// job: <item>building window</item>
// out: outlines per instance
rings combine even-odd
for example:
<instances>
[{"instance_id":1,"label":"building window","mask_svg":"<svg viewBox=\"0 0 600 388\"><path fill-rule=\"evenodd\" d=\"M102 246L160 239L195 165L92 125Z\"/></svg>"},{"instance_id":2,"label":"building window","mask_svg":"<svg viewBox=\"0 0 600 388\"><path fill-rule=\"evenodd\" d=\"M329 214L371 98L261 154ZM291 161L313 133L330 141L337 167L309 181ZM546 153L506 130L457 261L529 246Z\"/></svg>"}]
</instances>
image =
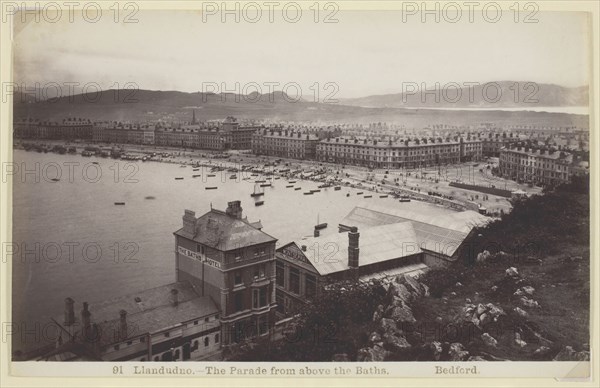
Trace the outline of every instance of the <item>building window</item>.
<instances>
[{"instance_id":1,"label":"building window","mask_svg":"<svg viewBox=\"0 0 600 388\"><path fill-rule=\"evenodd\" d=\"M295 268L290 268L289 275L289 290L297 294L301 293L300 292L300 277L299 270Z\"/></svg>"},{"instance_id":2,"label":"building window","mask_svg":"<svg viewBox=\"0 0 600 388\"><path fill-rule=\"evenodd\" d=\"M276 298L277 308L276 306L277 311L281 313L282 314L286 313L285 312L284 300L283 295L282 296L279 292L277 293L276 294Z\"/></svg>"},{"instance_id":3,"label":"building window","mask_svg":"<svg viewBox=\"0 0 600 388\"><path fill-rule=\"evenodd\" d=\"M253 290L253 308L259 308L263 307L267 305L267 287L261 287L261 288Z\"/></svg>"},{"instance_id":4,"label":"building window","mask_svg":"<svg viewBox=\"0 0 600 388\"><path fill-rule=\"evenodd\" d=\"M315 296L316 294L316 279L314 276L310 275L306 274L308 275L305 275L305 294L307 298L311 298Z\"/></svg>"},{"instance_id":5,"label":"building window","mask_svg":"<svg viewBox=\"0 0 600 388\"><path fill-rule=\"evenodd\" d=\"M234 306L235 312L240 311L241 311L244 309L243 302L243 293L241 292L238 292L234 293Z\"/></svg>"},{"instance_id":6,"label":"building window","mask_svg":"<svg viewBox=\"0 0 600 388\"><path fill-rule=\"evenodd\" d=\"M206 317L204 320L204 322L209 322L209 317Z\"/></svg>"},{"instance_id":7,"label":"building window","mask_svg":"<svg viewBox=\"0 0 600 388\"><path fill-rule=\"evenodd\" d=\"M219 333L215 334L215 343L219 343L219 334L217 334Z\"/></svg>"},{"instance_id":8,"label":"building window","mask_svg":"<svg viewBox=\"0 0 600 388\"><path fill-rule=\"evenodd\" d=\"M265 264L261 264L254 267L253 271L253 275L254 279L259 279L265 277Z\"/></svg>"},{"instance_id":9,"label":"building window","mask_svg":"<svg viewBox=\"0 0 600 388\"><path fill-rule=\"evenodd\" d=\"M238 285L242 284L242 272L240 271L235 271L234 276L234 285Z\"/></svg>"},{"instance_id":10,"label":"building window","mask_svg":"<svg viewBox=\"0 0 600 388\"><path fill-rule=\"evenodd\" d=\"M128 347L130 345L132 345L132 341L128 341L127 343Z\"/></svg>"},{"instance_id":11,"label":"building window","mask_svg":"<svg viewBox=\"0 0 600 388\"><path fill-rule=\"evenodd\" d=\"M194 323L194 325L198 325L198 320L195 320Z\"/></svg>"},{"instance_id":12,"label":"building window","mask_svg":"<svg viewBox=\"0 0 600 388\"><path fill-rule=\"evenodd\" d=\"M284 282L285 274L284 265L282 262L278 261L276 263L276 284L279 286L284 287Z\"/></svg>"},{"instance_id":13,"label":"building window","mask_svg":"<svg viewBox=\"0 0 600 388\"><path fill-rule=\"evenodd\" d=\"M165 332L164 335L164 337L170 337L170 333L169 332Z\"/></svg>"},{"instance_id":14,"label":"building window","mask_svg":"<svg viewBox=\"0 0 600 388\"><path fill-rule=\"evenodd\" d=\"M140 339L140 343L144 343L146 340L146 338L145 337L141 337Z\"/></svg>"},{"instance_id":15,"label":"building window","mask_svg":"<svg viewBox=\"0 0 600 388\"><path fill-rule=\"evenodd\" d=\"M204 338L204 345L206 348L209 344L209 338L208 336Z\"/></svg>"}]
</instances>

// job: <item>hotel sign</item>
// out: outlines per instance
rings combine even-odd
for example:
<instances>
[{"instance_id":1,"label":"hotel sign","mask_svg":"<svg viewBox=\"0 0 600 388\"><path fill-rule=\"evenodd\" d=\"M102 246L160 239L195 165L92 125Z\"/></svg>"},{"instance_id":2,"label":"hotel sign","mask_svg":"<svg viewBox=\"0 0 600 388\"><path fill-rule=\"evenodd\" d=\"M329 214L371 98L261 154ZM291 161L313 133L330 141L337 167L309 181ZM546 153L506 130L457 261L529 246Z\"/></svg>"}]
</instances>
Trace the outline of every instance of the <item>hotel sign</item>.
<instances>
[{"instance_id":1,"label":"hotel sign","mask_svg":"<svg viewBox=\"0 0 600 388\"><path fill-rule=\"evenodd\" d=\"M179 253L189 258L197 260L205 263L211 266L216 268L221 269L221 264L220 262L213 259L208 258L201 254L190 250L180 246L178 246L178 253Z\"/></svg>"}]
</instances>

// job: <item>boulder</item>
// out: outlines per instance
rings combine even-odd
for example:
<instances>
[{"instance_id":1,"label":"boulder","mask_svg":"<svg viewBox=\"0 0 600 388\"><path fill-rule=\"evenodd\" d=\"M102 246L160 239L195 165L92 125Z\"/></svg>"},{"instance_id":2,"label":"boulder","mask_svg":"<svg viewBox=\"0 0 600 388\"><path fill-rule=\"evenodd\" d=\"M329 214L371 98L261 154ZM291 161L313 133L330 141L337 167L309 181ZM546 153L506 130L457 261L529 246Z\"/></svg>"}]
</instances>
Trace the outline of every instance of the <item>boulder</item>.
<instances>
[{"instance_id":1,"label":"boulder","mask_svg":"<svg viewBox=\"0 0 600 388\"><path fill-rule=\"evenodd\" d=\"M378 332L372 332L369 337L369 341L373 343L376 343L382 341L382 339Z\"/></svg>"},{"instance_id":2,"label":"boulder","mask_svg":"<svg viewBox=\"0 0 600 388\"><path fill-rule=\"evenodd\" d=\"M489 333L483 333L481 337L481 338L486 345L492 347L496 347L498 343L496 339L492 337Z\"/></svg>"},{"instance_id":3,"label":"boulder","mask_svg":"<svg viewBox=\"0 0 600 388\"><path fill-rule=\"evenodd\" d=\"M391 314L391 318L397 322L408 322L412 323L416 322L416 320L413 315L412 310L406 305L402 307L394 307L392 310Z\"/></svg>"},{"instance_id":4,"label":"boulder","mask_svg":"<svg viewBox=\"0 0 600 388\"><path fill-rule=\"evenodd\" d=\"M414 298L413 293L412 295L404 284L392 283L392 288L393 295L399 298L405 303L411 303Z\"/></svg>"},{"instance_id":5,"label":"boulder","mask_svg":"<svg viewBox=\"0 0 600 388\"><path fill-rule=\"evenodd\" d=\"M534 308L538 308L540 307L537 301L528 298L524 296L520 298L520 303L525 307Z\"/></svg>"},{"instance_id":6,"label":"boulder","mask_svg":"<svg viewBox=\"0 0 600 388\"><path fill-rule=\"evenodd\" d=\"M382 318L380 324L380 326L383 332L397 332L399 331L395 321L392 319L386 318Z\"/></svg>"},{"instance_id":7,"label":"boulder","mask_svg":"<svg viewBox=\"0 0 600 388\"><path fill-rule=\"evenodd\" d=\"M375 347L369 348L363 348L358 351L357 357L357 361L373 362L384 361L389 354L389 351L385 350L382 346L378 345L373 346Z\"/></svg>"},{"instance_id":8,"label":"boulder","mask_svg":"<svg viewBox=\"0 0 600 388\"><path fill-rule=\"evenodd\" d=\"M491 291L494 292L496 292L498 290L498 286L495 285L491 287Z\"/></svg>"},{"instance_id":9,"label":"boulder","mask_svg":"<svg viewBox=\"0 0 600 388\"><path fill-rule=\"evenodd\" d=\"M372 320L373 321L375 322L380 320L383 318L384 310L383 305L379 305L373 315Z\"/></svg>"},{"instance_id":10,"label":"boulder","mask_svg":"<svg viewBox=\"0 0 600 388\"><path fill-rule=\"evenodd\" d=\"M527 344L526 342L522 340L520 333L515 333L515 343L521 347L523 347L527 346Z\"/></svg>"},{"instance_id":11,"label":"boulder","mask_svg":"<svg viewBox=\"0 0 600 388\"><path fill-rule=\"evenodd\" d=\"M493 320L492 316L491 315L487 313L483 313L479 318L480 324L480 326L484 326L492 322Z\"/></svg>"},{"instance_id":12,"label":"boulder","mask_svg":"<svg viewBox=\"0 0 600 388\"><path fill-rule=\"evenodd\" d=\"M533 294L535 290L533 287L529 286L525 286L520 289L523 290L523 292L529 295L533 295Z\"/></svg>"},{"instance_id":13,"label":"boulder","mask_svg":"<svg viewBox=\"0 0 600 388\"><path fill-rule=\"evenodd\" d=\"M486 304L487 312L494 320L495 321L497 321L497 318L502 315L506 315L503 309L502 308L491 303Z\"/></svg>"},{"instance_id":14,"label":"boulder","mask_svg":"<svg viewBox=\"0 0 600 388\"><path fill-rule=\"evenodd\" d=\"M506 268L505 275L508 277L514 278L519 277L519 274L517 268L513 267L511 267L507 269Z\"/></svg>"},{"instance_id":15,"label":"boulder","mask_svg":"<svg viewBox=\"0 0 600 388\"><path fill-rule=\"evenodd\" d=\"M454 285L457 287L463 287L463 284L460 282L458 282Z\"/></svg>"},{"instance_id":16,"label":"boulder","mask_svg":"<svg viewBox=\"0 0 600 388\"><path fill-rule=\"evenodd\" d=\"M476 311L478 316L486 312L486 305L485 307L482 303L478 304Z\"/></svg>"},{"instance_id":17,"label":"boulder","mask_svg":"<svg viewBox=\"0 0 600 388\"><path fill-rule=\"evenodd\" d=\"M519 307L515 307L513 311L514 311L521 317L526 318L528 315L528 313L524 310Z\"/></svg>"},{"instance_id":18,"label":"boulder","mask_svg":"<svg viewBox=\"0 0 600 388\"><path fill-rule=\"evenodd\" d=\"M590 361L590 355L589 351L583 351L577 352L570 346L564 346L566 347L556 355L553 360L556 361Z\"/></svg>"},{"instance_id":19,"label":"boulder","mask_svg":"<svg viewBox=\"0 0 600 388\"><path fill-rule=\"evenodd\" d=\"M472 303L472 300L470 298L467 298L465 299L466 303L470 303L468 304Z\"/></svg>"},{"instance_id":20,"label":"boulder","mask_svg":"<svg viewBox=\"0 0 600 388\"><path fill-rule=\"evenodd\" d=\"M404 351L409 349L413 346L408 342L405 337L387 333L383 335L384 344L388 345L391 348L395 351Z\"/></svg>"},{"instance_id":21,"label":"boulder","mask_svg":"<svg viewBox=\"0 0 600 388\"><path fill-rule=\"evenodd\" d=\"M469 356L469 352L465 350L463 345L460 343L452 343L450 346L448 353L452 361L463 361L467 360Z\"/></svg>"},{"instance_id":22,"label":"boulder","mask_svg":"<svg viewBox=\"0 0 600 388\"><path fill-rule=\"evenodd\" d=\"M534 356L538 357L542 357L546 356L550 353L551 349L550 348L545 346L542 346L540 347L534 351Z\"/></svg>"},{"instance_id":23,"label":"boulder","mask_svg":"<svg viewBox=\"0 0 600 388\"><path fill-rule=\"evenodd\" d=\"M479 253L477 256L476 260L478 263L482 263L488 260L491 256L490 252L486 250L483 250L485 251Z\"/></svg>"},{"instance_id":24,"label":"boulder","mask_svg":"<svg viewBox=\"0 0 600 388\"><path fill-rule=\"evenodd\" d=\"M430 344L433 355L435 360L438 361L440 360L443 350L442 344L440 342L436 341L435 341Z\"/></svg>"},{"instance_id":25,"label":"boulder","mask_svg":"<svg viewBox=\"0 0 600 388\"><path fill-rule=\"evenodd\" d=\"M406 285L409 291L410 292L416 294L417 296L421 296L424 295L425 291L422 284L419 282L413 277L409 275L403 274L405 275L399 275L398 283L400 283Z\"/></svg>"}]
</instances>

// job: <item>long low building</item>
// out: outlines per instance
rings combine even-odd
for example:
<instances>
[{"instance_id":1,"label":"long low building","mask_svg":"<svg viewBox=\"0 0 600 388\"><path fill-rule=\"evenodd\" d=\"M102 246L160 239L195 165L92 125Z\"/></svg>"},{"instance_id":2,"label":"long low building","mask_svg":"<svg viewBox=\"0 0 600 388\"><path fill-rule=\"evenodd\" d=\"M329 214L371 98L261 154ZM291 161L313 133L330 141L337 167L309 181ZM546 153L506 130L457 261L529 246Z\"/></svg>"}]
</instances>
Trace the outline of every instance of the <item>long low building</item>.
<instances>
[{"instance_id":1,"label":"long low building","mask_svg":"<svg viewBox=\"0 0 600 388\"><path fill-rule=\"evenodd\" d=\"M355 208L340 222L338 234L309 238L291 242L276 250L276 295L278 314L282 316L293 313L307 301L318 296L319 290L328 283L348 280L369 281L375 278L385 278L403 274L418 276L432 267L448 266L457 261L475 227L485 225L490 219L474 211L457 212L444 215L424 215L420 213L402 210L393 210L372 206Z\"/></svg>"}]
</instances>

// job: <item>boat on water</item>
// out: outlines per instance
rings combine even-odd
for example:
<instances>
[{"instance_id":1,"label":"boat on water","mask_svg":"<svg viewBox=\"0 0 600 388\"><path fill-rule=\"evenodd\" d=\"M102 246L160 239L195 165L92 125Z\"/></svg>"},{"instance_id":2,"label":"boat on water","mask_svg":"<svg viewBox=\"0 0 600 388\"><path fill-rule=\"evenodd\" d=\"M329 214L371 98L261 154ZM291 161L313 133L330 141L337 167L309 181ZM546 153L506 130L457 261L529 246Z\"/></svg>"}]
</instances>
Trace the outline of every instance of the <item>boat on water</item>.
<instances>
[{"instance_id":1,"label":"boat on water","mask_svg":"<svg viewBox=\"0 0 600 388\"><path fill-rule=\"evenodd\" d=\"M372 195L366 195L362 198L372 198Z\"/></svg>"},{"instance_id":2,"label":"boat on water","mask_svg":"<svg viewBox=\"0 0 600 388\"><path fill-rule=\"evenodd\" d=\"M335 187L334 188L335 191L340 191L341 190L341 186L337 186Z\"/></svg>"},{"instance_id":3,"label":"boat on water","mask_svg":"<svg viewBox=\"0 0 600 388\"><path fill-rule=\"evenodd\" d=\"M302 190L300 189L302 188L298 187L294 189L295 191Z\"/></svg>"},{"instance_id":4,"label":"boat on water","mask_svg":"<svg viewBox=\"0 0 600 388\"><path fill-rule=\"evenodd\" d=\"M255 183L264 183L267 181L265 180L256 180Z\"/></svg>"},{"instance_id":5,"label":"boat on water","mask_svg":"<svg viewBox=\"0 0 600 388\"><path fill-rule=\"evenodd\" d=\"M307 191L309 192L304 192L304 195L311 195L315 194L311 191Z\"/></svg>"},{"instance_id":6,"label":"boat on water","mask_svg":"<svg viewBox=\"0 0 600 388\"><path fill-rule=\"evenodd\" d=\"M114 205L125 205L125 202L114 202Z\"/></svg>"},{"instance_id":7,"label":"boat on water","mask_svg":"<svg viewBox=\"0 0 600 388\"><path fill-rule=\"evenodd\" d=\"M181 177L175 177L175 180L182 180L185 178Z\"/></svg>"},{"instance_id":8,"label":"boat on water","mask_svg":"<svg viewBox=\"0 0 600 388\"><path fill-rule=\"evenodd\" d=\"M264 191L260 190L259 185L257 184L255 184L254 188L254 192L249 195L252 197L258 197L264 195Z\"/></svg>"},{"instance_id":9,"label":"boat on water","mask_svg":"<svg viewBox=\"0 0 600 388\"><path fill-rule=\"evenodd\" d=\"M201 176L201 174L195 174L191 176L194 178L196 178Z\"/></svg>"},{"instance_id":10,"label":"boat on water","mask_svg":"<svg viewBox=\"0 0 600 388\"><path fill-rule=\"evenodd\" d=\"M255 206L262 206L264 203L264 201L260 200L262 201L257 201L255 202Z\"/></svg>"},{"instance_id":11,"label":"boat on water","mask_svg":"<svg viewBox=\"0 0 600 388\"><path fill-rule=\"evenodd\" d=\"M150 200L152 200L156 198L153 196L146 196L145 199Z\"/></svg>"},{"instance_id":12,"label":"boat on water","mask_svg":"<svg viewBox=\"0 0 600 388\"><path fill-rule=\"evenodd\" d=\"M380 195L379 198L388 198L388 195Z\"/></svg>"},{"instance_id":13,"label":"boat on water","mask_svg":"<svg viewBox=\"0 0 600 388\"><path fill-rule=\"evenodd\" d=\"M210 177L214 177L217 175L213 174L209 174L206 176Z\"/></svg>"},{"instance_id":14,"label":"boat on water","mask_svg":"<svg viewBox=\"0 0 600 388\"><path fill-rule=\"evenodd\" d=\"M287 185L286 188L290 188L294 187L294 185Z\"/></svg>"},{"instance_id":15,"label":"boat on water","mask_svg":"<svg viewBox=\"0 0 600 388\"><path fill-rule=\"evenodd\" d=\"M355 194L360 195L364 194L362 193L364 192L358 192Z\"/></svg>"},{"instance_id":16,"label":"boat on water","mask_svg":"<svg viewBox=\"0 0 600 388\"><path fill-rule=\"evenodd\" d=\"M321 190L319 189L315 189L311 190L311 192L316 193L317 192L321 192Z\"/></svg>"},{"instance_id":17,"label":"boat on water","mask_svg":"<svg viewBox=\"0 0 600 388\"><path fill-rule=\"evenodd\" d=\"M294 184L298 181L291 181L287 182L290 184Z\"/></svg>"},{"instance_id":18,"label":"boat on water","mask_svg":"<svg viewBox=\"0 0 600 388\"><path fill-rule=\"evenodd\" d=\"M314 228L317 230L321 230L327 228L328 224L326 223L320 223L319 220L319 216L318 214L317 223Z\"/></svg>"},{"instance_id":19,"label":"boat on water","mask_svg":"<svg viewBox=\"0 0 600 388\"><path fill-rule=\"evenodd\" d=\"M263 183L259 185L261 186L259 187L270 187L273 185L270 183Z\"/></svg>"},{"instance_id":20,"label":"boat on water","mask_svg":"<svg viewBox=\"0 0 600 388\"><path fill-rule=\"evenodd\" d=\"M215 190L219 188L215 186L210 186L212 187L205 187L205 190Z\"/></svg>"}]
</instances>

